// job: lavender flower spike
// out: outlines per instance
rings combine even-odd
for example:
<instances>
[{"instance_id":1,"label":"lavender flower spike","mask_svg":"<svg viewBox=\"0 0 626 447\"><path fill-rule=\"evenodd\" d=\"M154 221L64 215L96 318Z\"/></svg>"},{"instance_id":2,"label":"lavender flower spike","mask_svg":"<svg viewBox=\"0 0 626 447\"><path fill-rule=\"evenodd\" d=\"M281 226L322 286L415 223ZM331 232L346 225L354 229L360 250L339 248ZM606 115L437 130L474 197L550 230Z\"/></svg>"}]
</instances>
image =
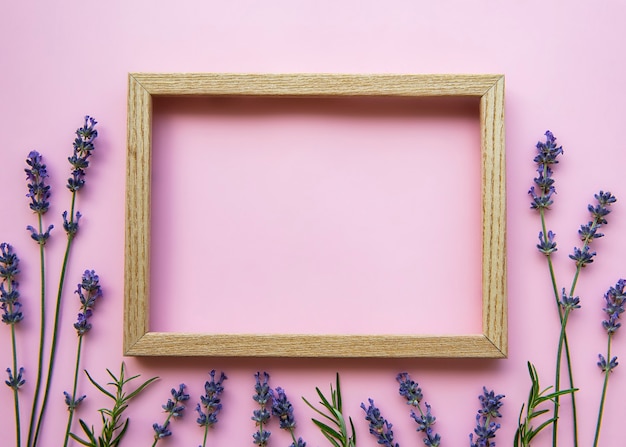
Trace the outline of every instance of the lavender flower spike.
<instances>
[{"instance_id":1,"label":"lavender flower spike","mask_svg":"<svg viewBox=\"0 0 626 447\"><path fill-rule=\"evenodd\" d=\"M365 419L369 422L369 432L377 438L377 443L386 447L399 447L398 443L393 444L393 436L392 425L385 419L382 416L379 409L374 405L374 401L370 397L368 407L366 407L364 403L361 403L361 407L366 413Z\"/></svg>"},{"instance_id":2,"label":"lavender flower spike","mask_svg":"<svg viewBox=\"0 0 626 447\"><path fill-rule=\"evenodd\" d=\"M253 411L253 415L251 419L254 420L258 429L253 435L253 443L262 447L268 446L267 445L271 432L264 429L264 425L268 423L270 418L270 413L266 408L267 402L271 399L270 388L268 382L269 378L269 374L266 372L263 373L263 380L261 383L261 373L257 372L255 375L256 382L255 387L256 394L252 398L259 404L260 408Z\"/></svg>"},{"instance_id":3,"label":"lavender flower spike","mask_svg":"<svg viewBox=\"0 0 626 447\"><path fill-rule=\"evenodd\" d=\"M537 164L537 176L534 180L535 185L530 188L528 192L532 197L531 206L532 209L543 210L548 209L553 202L551 197L556 191L554 185L554 180L552 177L553 172L550 166L558 163L557 157L563 153L562 145L557 147L555 143L556 139L550 131L545 132L546 139L545 143L537 142L537 154L533 161Z\"/></svg>"},{"instance_id":4,"label":"lavender flower spike","mask_svg":"<svg viewBox=\"0 0 626 447\"><path fill-rule=\"evenodd\" d=\"M45 184L45 180L48 176L46 166L43 162L43 158L39 152L35 151L31 151L25 161L28 166L25 170L26 173L28 192L26 196L31 199L30 207L32 211L39 215L45 214L49 210L50 186Z\"/></svg>"},{"instance_id":5,"label":"lavender flower spike","mask_svg":"<svg viewBox=\"0 0 626 447\"><path fill-rule=\"evenodd\" d=\"M222 407L220 396L224 389L222 382L228 378L223 372L220 373L220 377L218 381L215 380L216 371L212 370L210 374L212 380L205 382L205 394L199 398L201 403L197 404L196 410L198 413L197 423L202 427L204 427L204 438L202 446L206 446L206 442L209 428L216 424L218 421L217 416Z\"/></svg>"},{"instance_id":6,"label":"lavender flower spike","mask_svg":"<svg viewBox=\"0 0 626 447\"><path fill-rule=\"evenodd\" d=\"M17 288L18 284L16 277L19 272L19 259L13 250L12 245L3 242L0 246L0 280L0 308L3 312L2 317L2 321L6 324L13 325L19 322L23 319L23 315L21 311L21 304L18 300L20 295Z\"/></svg>"},{"instance_id":7,"label":"lavender flower spike","mask_svg":"<svg viewBox=\"0 0 626 447\"><path fill-rule=\"evenodd\" d=\"M95 148L94 141L98 135L98 131L94 129L97 122L92 117L86 116L83 127L77 129L76 133L77 137L74 141L73 146L74 150L72 156L67 159L72 167L71 176L68 180L67 187L71 192L76 192L84 186L85 169L89 166L89 158Z\"/></svg>"},{"instance_id":8,"label":"lavender flower spike","mask_svg":"<svg viewBox=\"0 0 626 447\"><path fill-rule=\"evenodd\" d=\"M626 286L626 280L620 278L614 287L610 287L604 296L606 307L603 309L606 313L608 318L601 323L609 335L614 333L621 327L621 323L617 322L620 316L625 310L626 295L624 290Z\"/></svg>"},{"instance_id":9,"label":"lavender flower spike","mask_svg":"<svg viewBox=\"0 0 626 447\"><path fill-rule=\"evenodd\" d=\"M185 393L185 384L180 383L178 390L173 388L171 390L172 398L167 400L166 404L162 405L163 410L168 414L162 426L157 423L153 423L154 437L153 447L157 444L159 440L165 437L171 436L172 432L169 429L171 418L177 418L182 416L185 406L181 403L189 399L190 395Z\"/></svg>"},{"instance_id":10,"label":"lavender flower spike","mask_svg":"<svg viewBox=\"0 0 626 447\"><path fill-rule=\"evenodd\" d=\"M227 379L226 375L222 372L218 381L215 381L216 370L212 370L210 374L212 380L205 382L205 394L200 397L201 402L197 405L196 410L199 415L196 422L201 426L208 427L212 426L218 422L217 416L222 408L220 396L224 389L222 382Z\"/></svg>"},{"instance_id":11,"label":"lavender flower spike","mask_svg":"<svg viewBox=\"0 0 626 447\"><path fill-rule=\"evenodd\" d=\"M404 397L405 397L407 401L407 405L418 406L421 401L423 397L421 388L419 388L418 383L410 379L409 374L405 372L397 375L396 380L400 383L399 390L399 394Z\"/></svg>"},{"instance_id":12,"label":"lavender flower spike","mask_svg":"<svg viewBox=\"0 0 626 447\"><path fill-rule=\"evenodd\" d=\"M506 396L502 395L495 395L494 391L489 391L483 386L483 394L478 397L481 404L481 406L476 417L476 427L473 432L476 436L476 442L474 442L473 434L469 434L470 443L470 447L495 447L495 442L491 440L496 437L496 431L500 428L500 424L492 421L502 416L499 410L503 404L501 400Z\"/></svg>"},{"instance_id":13,"label":"lavender flower spike","mask_svg":"<svg viewBox=\"0 0 626 447\"><path fill-rule=\"evenodd\" d=\"M293 407L291 403L288 399L285 392L280 386L275 389L276 395L271 389L270 392L272 399L272 406L271 411L272 415L277 417L279 421L279 427L282 429L291 430L295 429L296 424L294 415L293 414Z\"/></svg>"},{"instance_id":14,"label":"lavender flower spike","mask_svg":"<svg viewBox=\"0 0 626 447\"><path fill-rule=\"evenodd\" d=\"M81 306L77 321L74 325L75 328L79 337L88 332L92 326L89 322L97 299L101 297L102 293L98 277L93 270L86 270L83 274L81 283L77 287L75 293L79 295Z\"/></svg>"},{"instance_id":15,"label":"lavender flower spike","mask_svg":"<svg viewBox=\"0 0 626 447\"><path fill-rule=\"evenodd\" d=\"M419 416L411 409L411 417L415 420L418 425L417 431L425 434L424 442L427 447L439 447L441 440L440 434L435 434L432 427L435 423L436 419L431 412L431 406L427 403L425 403L426 410L425 414L421 406L421 401L423 397L421 388L417 385L419 384L410 379L409 374L405 372L397 375L396 379L399 383L399 394L406 398L407 404L413 406L419 411Z\"/></svg>"}]
</instances>

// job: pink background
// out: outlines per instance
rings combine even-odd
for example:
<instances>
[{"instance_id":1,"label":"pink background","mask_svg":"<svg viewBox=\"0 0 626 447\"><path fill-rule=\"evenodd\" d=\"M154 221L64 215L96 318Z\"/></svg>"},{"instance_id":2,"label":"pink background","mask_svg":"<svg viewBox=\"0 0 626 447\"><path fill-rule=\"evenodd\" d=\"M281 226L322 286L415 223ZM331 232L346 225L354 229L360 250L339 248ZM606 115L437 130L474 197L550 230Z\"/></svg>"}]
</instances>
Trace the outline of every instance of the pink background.
<instances>
[{"instance_id":1,"label":"pink background","mask_svg":"<svg viewBox=\"0 0 626 447\"><path fill-rule=\"evenodd\" d=\"M558 234L557 275L566 287L574 267L566 256L577 243L576 228L588 219L586 206L598 189L610 189L618 198L603 238L594 244L599 257L583 274L577 289L584 307L573 315L570 329L579 395L581 445L591 443L601 383L596 354L604 350L602 294L625 273L622 254L626 246L623 168L625 160L622 143L624 89L623 22L626 7L612 0L603 3L460 1L423 2L317 1L214 2L184 1L173 4L116 0L100 4L69 1L61 6L31 2L6 4L0 17L0 170L5 191L0 197L0 240L12 243L22 258L21 290L26 317L19 330L22 359L29 372L22 396L31 396L34 376L38 289L37 251L24 227L35 222L25 200L24 159L32 148L45 154L54 195L49 216L57 228L49 244L49 285L53 295L64 244L59 214L69 206L69 194L64 190L74 130L88 113L100 121L98 147L77 207L84 216L69 268L60 355L44 434L55 446L66 422L62 391L70 388L75 336L72 326L78 307L72 291L84 268L96 269L106 293L95 312L94 327L85 341L84 365L98 380L106 381L105 368L120 368L122 327L127 72L165 72L505 73L508 211L509 358L505 360L440 360L418 359L364 360L228 359L125 359L130 373L162 378L130 406L131 425L126 445L151 445L152 423L164 420L160 407L180 381L187 384L193 399L183 420L173 423L174 436L160 445L201 444L201 433L192 410L211 369L224 370L228 375L220 420L209 441L210 445L251 445L254 372L266 370L271 374L271 385L284 387L293 402L301 436L312 446L327 444L309 421L313 413L302 404L300 395L315 401L314 387L327 390L337 370L341 374L346 412L354 418L362 445L375 445L358 405L372 397L393 425L400 445L421 445L393 378L406 370L419 382L438 419L436 428L448 446L466 445L483 385L507 395L497 445L510 445L520 407L528 392L526 360L536 363L544 385L550 385L558 327L545 262L535 249L539 219L529 208L527 192L534 175L534 145L549 128L564 146L565 155L556 172L558 192L549 225ZM374 225L386 228L389 223L379 217L388 207L403 219L424 225L405 205L433 207L446 219L419 230L429 233L422 257L445 263L447 271L435 271L425 293L452 305L474 281L475 245L454 233L456 212L471 219L472 177L454 176L435 154L438 171L401 176L383 185L402 191L401 205L379 201L373 209L365 203L377 190L367 180L374 169L401 170L396 157L378 153L376 139L399 138L384 149L421 162L421 154L407 152L406 140L413 141L411 115L398 110L373 116L350 111L330 123L343 137L325 133L308 143L296 139L329 115L279 113L272 117L288 128L280 145L264 144L262 153L250 153L251 141L242 141L239 154L210 151L201 153L202 162L220 161L221 166L246 167L230 175L224 168L210 179L214 188L238 175L272 176L266 191L238 189L248 200L291 185L288 166L275 167L285 150L297 147L297 197L308 191L322 207L287 226L292 243L301 243L296 231L307 230L306 236L347 243L344 236L356 238L354 247L369 237ZM192 213L175 221L182 237L189 238L213 231L206 216L193 205L207 198L201 187L205 171L194 164L199 145L171 160L189 183L179 183L171 211ZM208 303L202 319L187 305L197 290L178 292L187 286L187 254L177 252L174 240L167 253L181 262L168 285L176 313L157 312L153 322L169 330L185 330L222 320L222 308ZM171 104L163 106L163 143L184 144L180 130L203 128L198 119L224 119L194 112L193 105ZM605 416L602 445L619 445L626 379L620 365L613 374ZM380 263L379 254L389 248L390 257L415 256L415 252L391 250L402 236L394 234L393 239L372 241L371 263L352 264L353 255L333 260L347 276L405 264ZM268 252L265 244L277 236L269 222L261 229L264 239L254 239L251 227L222 220L217 228L231 228L240 253L254 253L257 266ZM301 263L282 284L280 274L260 285L263 272L251 277L268 297L271 289L286 297L303 292L297 280L309 267ZM390 298L383 301L399 326L422 332L425 317ZM438 115L432 126L442 126L443 148L473 144L471 126L462 136L451 135L451 117ZM82 376L79 389L89 395L78 416L98 425L97 409L106 404ZM344 166L358 159L359 170L340 169L320 184L326 158L335 156L331 144L356 137L338 151ZM11 396L7 387L0 394L0 424L9 440L13 432ZM260 297L258 318L267 330L279 330L286 317L265 310ZM377 293L398 296L385 279L370 278L368 299L377 300ZM355 207L354 214L325 199L336 186ZM8 329L1 328L0 365L10 365ZM272 422L272 445L290 445L286 435ZM344 215L327 220L332 211L345 212L360 229L340 228ZM320 220L334 231L315 234L305 220ZM244 297L248 292L236 278L221 284ZM246 207L258 221L282 214ZM238 264L222 263L223 258L208 260L234 276ZM169 209L155 207L156 225L165 225ZM436 180L426 193L416 194L424 175ZM324 283L306 291L314 300L328 292ZM284 211L292 201L280 194L272 209ZM459 327L460 311L436 324ZM221 128L221 137L248 138L243 132ZM624 349L623 334L617 333L614 352L620 357ZM335 283L354 295L359 281ZM220 196L211 204L236 207L238 203ZM202 250L225 241L211 233ZM345 179L350 171L362 182L358 190ZM337 329L362 330L358 325L339 324ZM320 250L315 265L333 253ZM344 321L356 318L344 310L339 314ZM334 269L318 271L322 278L333 274ZM427 145L433 133L419 133ZM379 325L371 322L367 332L376 333ZM237 117L224 125L242 126ZM279 252L271 262L285 260Z\"/></svg>"}]
</instances>

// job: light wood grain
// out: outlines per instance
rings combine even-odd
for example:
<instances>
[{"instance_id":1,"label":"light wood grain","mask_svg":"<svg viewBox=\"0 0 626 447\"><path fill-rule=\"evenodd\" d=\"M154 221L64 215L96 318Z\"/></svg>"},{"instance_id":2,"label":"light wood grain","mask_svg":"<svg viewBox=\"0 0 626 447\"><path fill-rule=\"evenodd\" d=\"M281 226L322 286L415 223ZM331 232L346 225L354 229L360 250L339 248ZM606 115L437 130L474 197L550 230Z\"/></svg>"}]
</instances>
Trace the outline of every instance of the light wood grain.
<instances>
[{"instance_id":1,"label":"light wood grain","mask_svg":"<svg viewBox=\"0 0 626 447\"><path fill-rule=\"evenodd\" d=\"M124 327L124 354L138 356L291 357L468 357L499 358L507 356L506 245L506 208L504 130L504 77L500 75L395 75L384 74L364 75L340 74L221 74L217 73L159 74L133 73L129 75L128 106L128 131ZM483 334L467 335L386 335L366 336L319 334L199 334L151 332L149 328L151 140L152 130L152 98L156 96L222 96L226 95L302 97L325 96L473 96L480 98L482 194L482 318Z\"/></svg>"}]
</instances>

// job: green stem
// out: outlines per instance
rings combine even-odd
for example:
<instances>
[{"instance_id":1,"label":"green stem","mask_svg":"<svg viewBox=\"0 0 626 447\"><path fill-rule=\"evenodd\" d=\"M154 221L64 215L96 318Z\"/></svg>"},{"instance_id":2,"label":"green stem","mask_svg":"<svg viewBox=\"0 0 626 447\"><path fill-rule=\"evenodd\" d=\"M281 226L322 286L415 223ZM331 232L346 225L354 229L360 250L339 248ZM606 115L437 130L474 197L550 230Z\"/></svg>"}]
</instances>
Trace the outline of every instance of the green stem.
<instances>
[{"instance_id":1,"label":"green stem","mask_svg":"<svg viewBox=\"0 0 626 447\"><path fill-rule=\"evenodd\" d=\"M32 409L29 424L29 432L27 444L29 446L31 445L34 425L34 418L38 404L41 390L41 384L43 368L43 360L45 340L46 304L45 294L46 289L45 272L45 255L44 244L39 244L40 264L40 333L38 355L38 364L35 388L33 399ZM40 214L38 220L39 231L41 235L43 229L42 217Z\"/></svg>"},{"instance_id":2,"label":"green stem","mask_svg":"<svg viewBox=\"0 0 626 447\"><path fill-rule=\"evenodd\" d=\"M17 385L13 388L16 430L16 446L19 447L21 446L21 428L20 411L18 390ZM16 342L15 325L13 322L11 325L12 353L13 361L13 374L15 378L19 373L17 363L17 353Z\"/></svg>"},{"instance_id":3,"label":"green stem","mask_svg":"<svg viewBox=\"0 0 626 447\"><path fill-rule=\"evenodd\" d=\"M32 447L36 447L48 399L56 354L58 329L61 303L66 272L73 239L74 235L68 234L66 249L64 255L60 276L58 288L51 345L46 380L41 407L37 418L37 422L34 434ZM70 219L70 224L74 222L74 212L76 192L72 192Z\"/></svg>"},{"instance_id":4,"label":"green stem","mask_svg":"<svg viewBox=\"0 0 626 447\"><path fill-rule=\"evenodd\" d=\"M293 445L296 446L298 445L298 443L295 436L294 429L292 428L290 429L289 430L293 441Z\"/></svg>"},{"instance_id":5,"label":"green stem","mask_svg":"<svg viewBox=\"0 0 626 447\"><path fill-rule=\"evenodd\" d=\"M205 427L205 429L203 441L202 447L206 447L206 443L208 435L208 431L209 427L207 424Z\"/></svg>"},{"instance_id":6,"label":"green stem","mask_svg":"<svg viewBox=\"0 0 626 447\"><path fill-rule=\"evenodd\" d=\"M594 442L593 446L597 447L598 445L604 406L608 385L609 377L611 370L610 368L605 370L605 374L602 392L595 433ZM607 345L607 355L606 360L608 362L607 369L610 365L611 359L611 334L609 333Z\"/></svg>"},{"instance_id":7,"label":"green stem","mask_svg":"<svg viewBox=\"0 0 626 447\"><path fill-rule=\"evenodd\" d=\"M548 264L553 292L561 326L561 330L557 349L558 353L556 361L555 374L555 390L557 393L560 389L562 354L563 347L565 348L565 352L570 388L574 389L573 373L571 365L571 357L567 335L565 330L566 322L564 324L564 314L560 303L560 299L555 272L551 256L547 255ZM556 447L558 435L558 418L560 401L560 397L558 394L554 400L554 415L555 417L553 425L553 447ZM576 406L575 395L572 393L572 411L574 438L574 446L578 445L577 415ZM545 242L548 242L548 233L545 218L545 209L540 210L541 223ZM580 271L580 267L578 267L572 283L570 294L573 295Z\"/></svg>"},{"instance_id":8,"label":"green stem","mask_svg":"<svg viewBox=\"0 0 626 447\"><path fill-rule=\"evenodd\" d=\"M75 408L77 385L78 382L79 368L82 348L83 336L79 334L78 341L76 359L75 368L71 398L70 404L68 410L69 413L63 446L67 447L68 442Z\"/></svg>"},{"instance_id":9,"label":"green stem","mask_svg":"<svg viewBox=\"0 0 626 447\"><path fill-rule=\"evenodd\" d=\"M564 342L566 337L566 327L570 311L570 309L566 308L563 314L557 352L557 359L555 377L555 386L554 388L557 393L560 391L561 359L562 358ZM559 396L555 397L553 432L553 446L557 446L559 410Z\"/></svg>"}]
</instances>

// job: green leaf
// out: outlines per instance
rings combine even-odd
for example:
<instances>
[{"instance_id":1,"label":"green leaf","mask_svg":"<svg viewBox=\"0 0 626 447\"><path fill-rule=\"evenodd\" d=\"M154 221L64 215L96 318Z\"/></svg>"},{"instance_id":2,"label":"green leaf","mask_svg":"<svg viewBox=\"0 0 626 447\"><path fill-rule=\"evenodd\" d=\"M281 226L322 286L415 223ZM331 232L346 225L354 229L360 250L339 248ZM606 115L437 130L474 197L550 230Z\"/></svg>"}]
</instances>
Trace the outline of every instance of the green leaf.
<instances>
[{"instance_id":1,"label":"green leaf","mask_svg":"<svg viewBox=\"0 0 626 447\"><path fill-rule=\"evenodd\" d=\"M352 436L349 436L344 417L342 413L342 403L339 373L336 373L336 390L331 383L330 390L330 401L318 387L314 388L320 399L319 404L327 411L324 411L312 405L306 398L302 397L305 403L318 414L322 416L331 423L337 427L336 429L316 419L311 419L315 424L334 447L355 447L356 437L353 423L350 417L350 423Z\"/></svg>"},{"instance_id":2,"label":"green leaf","mask_svg":"<svg viewBox=\"0 0 626 447\"><path fill-rule=\"evenodd\" d=\"M323 433L326 433L331 435L335 438L339 440L343 439L342 438L340 433L335 430L331 427L325 424L318 420L313 419L314 424L320 428Z\"/></svg>"}]
</instances>

